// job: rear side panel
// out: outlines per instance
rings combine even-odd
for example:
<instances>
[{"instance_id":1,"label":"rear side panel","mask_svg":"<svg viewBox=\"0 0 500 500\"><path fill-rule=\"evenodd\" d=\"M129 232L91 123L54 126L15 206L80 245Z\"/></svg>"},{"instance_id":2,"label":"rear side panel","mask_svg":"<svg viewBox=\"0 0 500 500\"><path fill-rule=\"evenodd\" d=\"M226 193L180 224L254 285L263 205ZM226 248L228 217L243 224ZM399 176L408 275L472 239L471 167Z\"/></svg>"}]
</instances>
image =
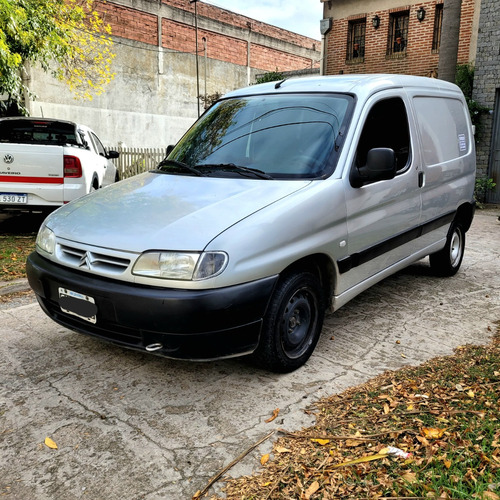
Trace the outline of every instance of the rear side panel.
<instances>
[{"instance_id":1,"label":"rear side panel","mask_svg":"<svg viewBox=\"0 0 500 500\"><path fill-rule=\"evenodd\" d=\"M426 223L445 214L454 214L460 206L472 203L476 168L475 157L474 139L467 108L464 100L459 94L449 94L438 97L421 95L414 95L413 101L422 153L422 223ZM437 236L446 237L448 225L424 236L430 241L435 241Z\"/></svg>"}]
</instances>

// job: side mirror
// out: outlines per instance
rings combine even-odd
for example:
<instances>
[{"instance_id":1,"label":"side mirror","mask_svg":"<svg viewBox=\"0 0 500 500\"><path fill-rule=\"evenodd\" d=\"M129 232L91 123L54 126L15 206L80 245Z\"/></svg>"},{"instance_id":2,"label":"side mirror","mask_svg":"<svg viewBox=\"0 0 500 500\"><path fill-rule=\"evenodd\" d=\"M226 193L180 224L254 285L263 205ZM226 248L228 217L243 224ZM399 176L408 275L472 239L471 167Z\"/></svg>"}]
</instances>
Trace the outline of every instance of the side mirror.
<instances>
[{"instance_id":1,"label":"side mirror","mask_svg":"<svg viewBox=\"0 0 500 500\"><path fill-rule=\"evenodd\" d=\"M119 157L120 155L120 153L116 151L112 150L107 152L106 157L108 159L115 159Z\"/></svg>"},{"instance_id":2,"label":"side mirror","mask_svg":"<svg viewBox=\"0 0 500 500\"><path fill-rule=\"evenodd\" d=\"M396 156L394 150L387 148L374 148L368 151L366 165L361 167L354 167L351 171L350 178L350 182L353 187L357 188L369 183L376 182L382 180L388 180L395 177L397 168Z\"/></svg>"},{"instance_id":3,"label":"side mirror","mask_svg":"<svg viewBox=\"0 0 500 500\"><path fill-rule=\"evenodd\" d=\"M168 156L172 151L174 149L175 145L168 145L166 149L166 154L167 158Z\"/></svg>"}]
</instances>

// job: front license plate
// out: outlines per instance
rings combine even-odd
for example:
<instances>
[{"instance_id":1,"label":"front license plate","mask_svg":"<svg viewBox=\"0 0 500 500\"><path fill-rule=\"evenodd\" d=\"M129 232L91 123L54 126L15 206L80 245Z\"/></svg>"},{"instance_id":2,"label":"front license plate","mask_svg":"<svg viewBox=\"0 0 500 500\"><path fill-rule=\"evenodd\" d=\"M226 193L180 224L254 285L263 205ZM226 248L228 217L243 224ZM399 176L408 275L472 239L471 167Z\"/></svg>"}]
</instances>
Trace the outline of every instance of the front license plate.
<instances>
[{"instance_id":1,"label":"front license plate","mask_svg":"<svg viewBox=\"0 0 500 500\"><path fill-rule=\"evenodd\" d=\"M27 194L4 193L0 193L0 203L9 204L25 204L28 202L28 198Z\"/></svg>"},{"instance_id":2,"label":"front license plate","mask_svg":"<svg viewBox=\"0 0 500 500\"><path fill-rule=\"evenodd\" d=\"M96 322L97 307L94 298L77 292L60 287L58 290L59 292L59 304L62 311L68 314L74 315L84 320L95 324Z\"/></svg>"}]
</instances>

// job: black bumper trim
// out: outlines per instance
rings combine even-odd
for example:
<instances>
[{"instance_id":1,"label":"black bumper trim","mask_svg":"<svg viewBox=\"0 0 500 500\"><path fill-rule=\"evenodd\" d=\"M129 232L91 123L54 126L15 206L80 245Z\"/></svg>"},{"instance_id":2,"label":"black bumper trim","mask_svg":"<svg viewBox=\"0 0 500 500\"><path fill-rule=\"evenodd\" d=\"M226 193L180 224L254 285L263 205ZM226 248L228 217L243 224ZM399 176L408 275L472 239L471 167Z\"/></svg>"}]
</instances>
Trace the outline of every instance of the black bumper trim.
<instances>
[{"instance_id":1,"label":"black bumper trim","mask_svg":"<svg viewBox=\"0 0 500 500\"><path fill-rule=\"evenodd\" d=\"M53 263L34 252L27 259L27 270L28 280L44 312L56 322L70 329L106 340L132 349L145 350L148 345L159 344L163 346L156 354L178 359L189 359L204 360L235 356L252 352L257 347L264 315L278 277L274 276L252 282L219 289L198 290L171 289L151 287L107 279L73 270ZM59 286L93 297L97 307L97 322L94 324L62 311L59 304Z\"/></svg>"}]
</instances>

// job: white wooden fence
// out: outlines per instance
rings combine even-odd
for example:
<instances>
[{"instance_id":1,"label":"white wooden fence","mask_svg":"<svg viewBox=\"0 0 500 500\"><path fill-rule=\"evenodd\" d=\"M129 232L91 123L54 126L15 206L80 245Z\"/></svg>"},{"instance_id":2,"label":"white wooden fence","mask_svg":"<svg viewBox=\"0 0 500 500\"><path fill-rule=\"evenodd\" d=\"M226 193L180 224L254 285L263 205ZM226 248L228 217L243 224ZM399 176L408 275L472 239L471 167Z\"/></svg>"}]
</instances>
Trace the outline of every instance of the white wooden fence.
<instances>
[{"instance_id":1,"label":"white wooden fence","mask_svg":"<svg viewBox=\"0 0 500 500\"><path fill-rule=\"evenodd\" d=\"M114 150L119 152L120 154L119 158L112 160L120 173L120 179L131 177L140 173L155 169L159 162L165 158L166 154L166 148L147 148L109 147L108 150Z\"/></svg>"}]
</instances>

